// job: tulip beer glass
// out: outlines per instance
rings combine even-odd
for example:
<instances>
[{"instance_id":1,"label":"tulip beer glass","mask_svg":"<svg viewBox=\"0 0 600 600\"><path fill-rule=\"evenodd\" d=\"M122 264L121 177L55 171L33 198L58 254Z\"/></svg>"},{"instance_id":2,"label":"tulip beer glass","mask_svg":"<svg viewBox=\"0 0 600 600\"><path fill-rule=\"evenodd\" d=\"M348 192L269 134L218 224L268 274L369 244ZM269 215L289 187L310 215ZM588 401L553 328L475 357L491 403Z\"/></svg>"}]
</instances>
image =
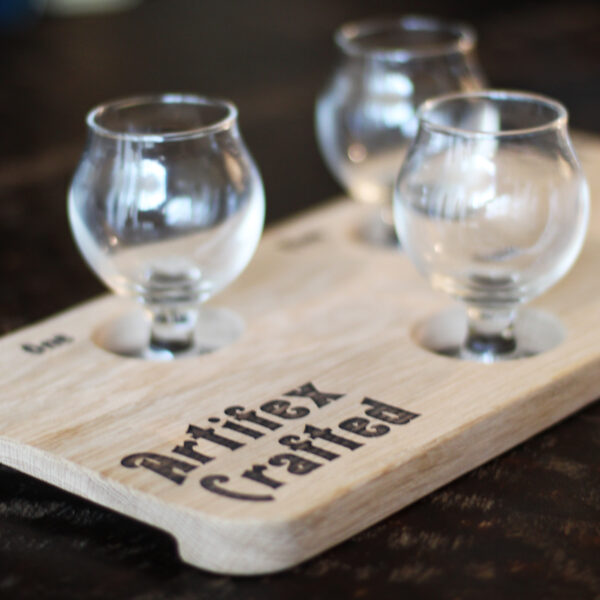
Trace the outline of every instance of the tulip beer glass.
<instances>
[{"instance_id":1,"label":"tulip beer glass","mask_svg":"<svg viewBox=\"0 0 600 600\"><path fill-rule=\"evenodd\" d=\"M84 258L99 277L118 294L134 297L146 307L151 317L147 335L134 342L123 335L112 351L146 358L167 359L210 351L235 339L242 329L240 319L228 311L202 307L203 303L224 288L242 272L253 255L261 235L265 209L263 185L258 171L240 136L236 108L229 102L189 95L172 94L126 99L105 104L92 110L87 117L88 141L70 188L68 202L69 218L74 237Z\"/></svg>"}]
</instances>

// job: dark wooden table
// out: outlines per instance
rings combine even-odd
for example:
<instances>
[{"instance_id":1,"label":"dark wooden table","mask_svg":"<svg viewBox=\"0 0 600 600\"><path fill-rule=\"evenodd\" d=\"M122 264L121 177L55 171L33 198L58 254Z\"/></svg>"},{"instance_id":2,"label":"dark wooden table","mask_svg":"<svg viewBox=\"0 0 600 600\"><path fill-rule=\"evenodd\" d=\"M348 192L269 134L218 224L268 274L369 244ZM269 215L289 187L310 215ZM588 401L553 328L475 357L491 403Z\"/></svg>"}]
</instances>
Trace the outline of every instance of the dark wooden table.
<instances>
[{"instance_id":1,"label":"dark wooden table","mask_svg":"<svg viewBox=\"0 0 600 600\"><path fill-rule=\"evenodd\" d=\"M480 59L493 86L528 89L558 97L570 108L573 127L600 133L600 5L575 1L537 4L513 1L455 3L386 1L373 4L356 0L222 0L154 0L121 14L61 19L46 18L24 31L0 34L0 275L0 333L9 332L104 291L77 254L66 223L65 192L84 140L83 118L88 108L105 99L149 91L186 90L232 98L240 107L242 131L262 171L268 195L268 219L271 223L340 192L322 165L313 136L312 113L314 98L334 58L330 33L339 22L375 13L422 12L470 20L480 32ZM456 600L510 598L600 599L600 403L595 405L326 553L288 572L267 577L233 578L212 575L181 563L169 536L0 465L0 599L226 599L439 598Z\"/></svg>"}]
</instances>

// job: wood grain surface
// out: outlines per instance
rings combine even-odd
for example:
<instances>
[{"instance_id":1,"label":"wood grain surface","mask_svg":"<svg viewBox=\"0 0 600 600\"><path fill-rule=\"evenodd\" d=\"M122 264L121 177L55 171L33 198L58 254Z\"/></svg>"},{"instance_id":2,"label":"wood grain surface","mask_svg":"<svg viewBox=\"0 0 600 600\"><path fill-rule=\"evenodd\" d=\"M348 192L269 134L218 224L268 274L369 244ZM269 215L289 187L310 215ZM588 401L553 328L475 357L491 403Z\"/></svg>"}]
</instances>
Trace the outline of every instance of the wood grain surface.
<instances>
[{"instance_id":1,"label":"wood grain surface","mask_svg":"<svg viewBox=\"0 0 600 600\"><path fill-rule=\"evenodd\" d=\"M600 254L600 219L593 216L582 256L570 274L535 304L558 317L568 333L562 344L536 357L487 365L437 356L420 348L411 335L417 323L442 309L448 300L435 296L400 251L370 247L356 233L366 215L363 208L347 200L312 212L268 231L248 271L216 301L237 311L246 321L246 331L238 341L214 353L170 362L156 362L116 356L94 344L95 331L130 310L119 298L105 297L2 339L0 462L167 531L175 537L182 559L194 565L221 573L254 574L285 569L343 540L521 442L586 405L600 395L600 347L594 326L600 317L600 281L595 275ZM590 173L591 194L600 198L600 180L594 166L600 159L600 140L580 137L578 145L585 171Z\"/></svg>"}]
</instances>

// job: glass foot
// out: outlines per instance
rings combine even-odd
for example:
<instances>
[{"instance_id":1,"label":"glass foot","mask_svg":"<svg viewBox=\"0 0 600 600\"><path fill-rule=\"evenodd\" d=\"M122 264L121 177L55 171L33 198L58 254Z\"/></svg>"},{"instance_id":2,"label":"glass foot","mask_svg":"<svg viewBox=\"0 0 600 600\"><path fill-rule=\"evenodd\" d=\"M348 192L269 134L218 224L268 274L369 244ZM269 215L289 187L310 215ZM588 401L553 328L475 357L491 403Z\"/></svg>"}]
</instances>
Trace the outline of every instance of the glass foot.
<instances>
[{"instance_id":1,"label":"glass foot","mask_svg":"<svg viewBox=\"0 0 600 600\"><path fill-rule=\"evenodd\" d=\"M520 310L514 324L514 341L505 347L491 348L487 346L479 350L478 345L467 344L467 318L465 310L460 308L453 308L422 321L413 330L413 339L417 344L434 353L459 359L488 363L531 357L552 349L561 343L565 337L565 331L559 320L552 315L538 309L526 308Z\"/></svg>"},{"instance_id":2,"label":"glass foot","mask_svg":"<svg viewBox=\"0 0 600 600\"><path fill-rule=\"evenodd\" d=\"M192 344L183 346L180 350L175 347L168 348L151 344L151 321L147 312L139 307L104 324L93 332L92 339L100 347L112 353L123 356L162 361L196 356L213 352L236 341L244 331L244 323L241 317L234 312L224 308L202 307L198 313Z\"/></svg>"}]
</instances>

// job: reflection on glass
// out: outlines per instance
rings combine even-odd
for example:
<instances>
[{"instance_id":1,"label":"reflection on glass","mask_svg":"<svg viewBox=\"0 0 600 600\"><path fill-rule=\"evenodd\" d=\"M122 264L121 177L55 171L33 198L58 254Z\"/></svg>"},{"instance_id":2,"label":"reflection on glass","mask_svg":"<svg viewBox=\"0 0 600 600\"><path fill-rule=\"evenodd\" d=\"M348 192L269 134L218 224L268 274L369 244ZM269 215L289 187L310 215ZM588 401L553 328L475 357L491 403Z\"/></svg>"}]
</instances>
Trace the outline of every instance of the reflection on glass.
<instances>
[{"instance_id":1,"label":"reflection on glass","mask_svg":"<svg viewBox=\"0 0 600 600\"><path fill-rule=\"evenodd\" d=\"M374 243L388 242L393 233L391 210L394 182L409 144L417 129L416 109L425 99L450 91L475 90L481 88L482 80L474 55L475 34L468 26L422 17L406 17L399 19L375 19L343 25L334 35L342 58L316 103L316 129L321 152L329 169L352 198L379 207L378 216L365 233Z\"/></svg>"}]
</instances>

